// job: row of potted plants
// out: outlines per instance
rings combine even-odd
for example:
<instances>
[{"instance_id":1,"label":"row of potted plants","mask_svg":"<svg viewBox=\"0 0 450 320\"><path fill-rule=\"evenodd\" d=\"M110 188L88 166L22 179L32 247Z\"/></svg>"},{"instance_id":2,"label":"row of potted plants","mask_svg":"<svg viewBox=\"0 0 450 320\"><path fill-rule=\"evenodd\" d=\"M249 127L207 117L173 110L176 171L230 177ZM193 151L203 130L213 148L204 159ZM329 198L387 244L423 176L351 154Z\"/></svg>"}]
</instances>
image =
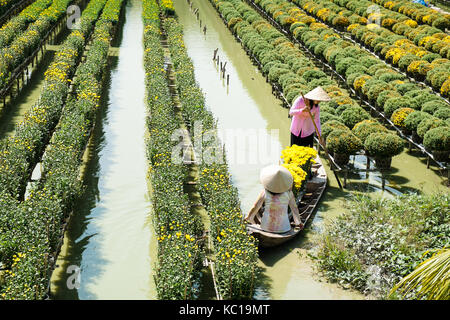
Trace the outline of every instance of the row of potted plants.
<instances>
[{"instance_id":1,"label":"row of potted plants","mask_svg":"<svg viewBox=\"0 0 450 320\"><path fill-rule=\"evenodd\" d=\"M33 22L37 20L41 12L47 8L52 4L53 0L37 0L29 5L24 9L17 15L12 18L5 24L1 27L0 32L0 48L3 48L8 45L20 34L25 31L29 23Z\"/></svg>"},{"instance_id":2,"label":"row of potted plants","mask_svg":"<svg viewBox=\"0 0 450 320\"><path fill-rule=\"evenodd\" d=\"M323 24L317 24L311 21L308 27L299 25L294 22L291 26L291 30L294 30L301 41L317 54L321 54L335 69L339 73L345 77L348 84L363 96L374 104L389 117L399 108L412 108L416 110L424 109L431 113L437 112L442 121L434 122L434 125L448 125L443 121L447 119L450 108L446 102L430 92L419 89L416 85L405 80L402 75L392 70L384 64L357 47L352 45L347 41L341 40ZM445 161L447 151L440 149L446 144L428 143L426 148L434 153L438 161ZM357 121L349 124L349 120L343 121L350 129L359 120L365 120L360 117L355 117L356 113L349 110L349 115L343 114L344 118L353 118ZM416 142L421 142L427 130L434 129L423 125ZM293 14L292 7L284 1L280 1L285 11ZM440 152L445 154L441 156L436 156ZM302 14L296 11L297 15ZM325 120L331 117L324 117Z\"/></svg>"},{"instance_id":3,"label":"row of potted plants","mask_svg":"<svg viewBox=\"0 0 450 320\"><path fill-rule=\"evenodd\" d=\"M439 114L444 118L450 105L429 91L423 90L413 83L405 81L404 77L356 46L351 45L348 41L340 40L335 33L324 25L311 22L308 27L293 23L290 28L298 37L302 41L334 67L336 71L346 78L348 84L350 85L365 98L369 100L388 116L391 116L396 109L403 107L409 107L419 111L422 108L435 111L440 108ZM287 12L290 6L284 2L285 8Z\"/></svg>"},{"instance_id":4,"label":"row of potted plants","mask_svg":"<svg viewBox=\"0 0 450 320\"><path fill-rule=\"evenodd\" d=\"M406 72L417 80L420 81L426 80L435 90L440 91L450 76L449 66L450 60L447 59L436 53L431 52L420 46L414 44L414 42L401 35L397 35L386 28L373 24L363 24L361 18L357 23L349 25L347 29L359 42L366 46L388 62ZM325 9L331 11L335 14L341 14L342 7L336 6L333 12L333 2L326 0L316 1L311 5L312 2L303 0L295 0L296 3L313 15L325 21L329 24L333 25L331 21L320 13ZM445 57L450 56L450 43L440 39L434 38L443 44L438 47ZM422 39L419 43L429 48L430 40L424 45ZM439 33L443 37L448 36L444 33Z\"/></svg>"},{"instance_id":5,"label":"row of potted plants","mask_svg":"<svg viewBox=\"0 0 450 320\"><path fill-rule=\"evenodd\" d=\"M371 0L371 2L376 3L392 11L401 13L410 17L420 24L427 24L445 31L446 28L450 28L450 15L447 13L440 12L424 6L418 3L412 3L411 1L403 0Z\"/></svg>"},{"instance_id":6,"label":"row of potted plants","mask_svg":"<svg viewBox=\"0 0 450 320\"><path fill-rule=\"evenodd\" d=\"M336 153L338 164L344 164L348 161L349 155L361 150L365 145L350 131L358 122L372 118L357 102L350 97L346 91L340 88L337 82L315 66L311 60L307 58L283 35L268 23L247 5L236 0L217 2L217 7L226 20L230 19L228 23L241 39L244 45L260 60L263 72L265 72L270 80L278 83L284 91L285 96L289 97L290 93L286 94L287 89L296 90L292 96L292 100L302 92L307 92L318 85L322 86L333 99L328 103L321 103L321 109L320 118L325 132L327 122L337 122L351 133L340 139L339 145L331 143L331 151ZM242 19L234 25L230 23L232 19ZM377 122L379 126L387 132L386 128ZM386 154L382 149L379 154ZM384 140L385 136L377 138ZM395 137L396 141L401 138ZM398 154L393 152L392 156Z\"/></svg>"},{"instance_id":7,"label":"row of potted plants","mask_svg":"<svg viewBox=\"0 0 450 320\"><path fill-rule=\"evenodd\" d=\"M355 23L370 25L368 24L376 24L386 28L398 35L401 35L406 37L416 45L421 46L434 53L440 54L443 57L449 58L449 42L450 36L444 32L444 30L427 25L419 25L416 21L406 18L406 16L391 12L391 11L386 12L384 8L376 6L374 9L372 1L367 0L361 1L333 0L329 0L342 7L344 6L352 12L368 19L366 22L358 20L351 21L352 24ZM389 19L391 23L383 24L384 18ZM395 17L391 17L393 13Z\"/></svg>"},{"instance_id":8,"label":"row of potted plants","mask_svg":"<svg viewBox=\"0 0 450 320\"><path fill-rule=\"evenodd\" d=\"M379 71L381 80L385 82L390 82L396 80L407 82L402 74L386 66L374 56L351 43L351 41L340 39L339 35L325 25L320 23L316 23L313 17L306 25L300 21L305 18L305 12L298 13L292 10L296 9L301 10L294 5L285 1L265 0L265 4L269 1L272 3L279 4L280 8L286 12L290 11L293 18L299 20L290 25L291 32L298 40L304 43L320 57L324 59L335 67L338 72L347 77L347 83L352 86L357 87L354 81L357 76L365 75L366 77L375 71ZM448 60L436 59L433 65L424 60L414 61L409 69L411 73L421 76L419 70L419 66L422 65L420 69L424 76L428 75L429 82L437 88L440 88L441 94L445 96L449 96L450 79L448 79L448 64L441 64L440 62ZM403 86L410 86L410 90L416 90L421 88L417 85L409 83ZM390 47L385 47L381 53L384 56ZM352 58L358 60L355 66L350 62ZM337 63L342 62L340 70L337 70ZM365 82L364 79L358 79L360 84ZM379 66L368 69L377 63ZM357 31L363 36L366 33ZM352 68L345 69L352 64ZM404 60L398 63L403 64Z\"/></svg>"},{"instance_id":9,"label":"row of potted plants","mask_svg":"<svg viewBox=\"0 0 450 320\"><path fill-rule=\"evenodd\" d=\"M202 236L203 228L199 217L191 211L189 200L183 188L187 169L186 165L172 161L172 151L176 146L178 142L171 139L172 133L181 128L181 123L175 115L173 102L168 87L166 70L164 68L165 57L161 41L161 26L160 15L161 10L156 0L143 0L144 38L144 65L146 73L146 98L150 116L147 120L149 135L146 142L149 165L149 176L152 188L153 224L158 242L157 264L154 278L157 291L158 299L194 299L198 293L201 264L204 254L203 245L196 240Z\"/></svg>"},{"instance_id":10,"label":"row of potted plants","mask_svg":"<svg viewBox=\"0 0 450 320\"><path fill-rule=\"evenodd\" d=\"M119 18L118 13L113 21L111 12L120 9L123 0L109 0L102 16L96 24L92 44L85 60L76 71L76 79L73 84L75 88L75 96L70 98L67 102L56 130L43 160L43 171L41 179L32 187L27 199L21 202L8 195L2 194L2 202L0 218L1 239L0 262L7 271L1 276L0 287L0 298L5 299L41 299L45 296L63 230L62 226L72 209L73 203L82 191L82 183L80 175L80 168L82 164L82 157L95 121L96 110L99 104L102 87L103 76L108 56L109 44L115 24ZM106 1L95 0L90 2L86 10L87 15L99 14L98 8L102 9Z\"/></svg>"},{"instance_id":11,"label":"row of potted plants","mask_svg":"<svg viewBox=\"0 0 450 320\"><path fill-rule=\"evenodd\" d=\"M51 6L41 12L38 19L30 25L28 27L25 32L22 33L17 36L8 47L3 48L0 53L0 90L4 88L8 85L11 75L17 67L19 67L40 45L45 36L56 23L66 14L66 10L72 0L54 0Z\"/></svg>"},{"instance_id":12,"label":"row of potted plants","mask_svg":"<svg viewBox=\"0 0 450 320\"><path fill-rule=\"evenodd\" d=\"M376 23L393 30L393 27L402 25L402 29L405 25L410 28L415 28L421 25L429 27L432 27L440 32L445 31L447 21L444 19L440 19L433 24L434 21L427 18L428 23L421 20L412 19L410 15L405 14L404 10L392 10L388 6L384 6L381 4L375 4L369 0L360 0L356 1L352 0L331 0L332 2L353 12L367 19L369 23ZM435 15L432 19L436 20L439 16Z\"/></svg>"},{"instance_id":13,"label":"row of potted plants","mask_svg":"<svg viewBox=\"0 0 450 320\"><path fill-rule=\"evenodd\" d=\"M195 124L201 123L203 133L208 133L208 139L202 139L201 154L196 154L199 176L198 185L202 200L209 215L210 221L210 236L212 240L217 287L222 298L227 299L233 299L252 298L257 277L257 243L255 238L247 234L245 225L243 223L238 192L232 183L222 145L217 133L216 121L210 111L206 110L204 96L195 79L193 63L189 57L183 39L183 31L181 25L173 18L167 18L164 24L165 30L167 30L169 46L177 77L177 85L182 105L182 113L192 136L194 136ZM211 162L208 158L208 154L212 156Z\"/></svg>"}]
</instances>

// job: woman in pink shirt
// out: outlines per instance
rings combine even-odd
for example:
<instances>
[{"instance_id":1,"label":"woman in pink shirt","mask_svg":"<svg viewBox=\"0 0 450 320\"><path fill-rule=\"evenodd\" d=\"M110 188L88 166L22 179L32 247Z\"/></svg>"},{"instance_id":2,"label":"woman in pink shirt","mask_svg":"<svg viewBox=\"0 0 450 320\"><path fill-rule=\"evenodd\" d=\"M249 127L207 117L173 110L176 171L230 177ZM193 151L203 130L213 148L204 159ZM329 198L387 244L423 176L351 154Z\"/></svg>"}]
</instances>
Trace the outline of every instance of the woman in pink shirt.
<instances>
[{"instance_id":1,"label":"woman in pink shirt","mask_svg":"<svg viewBox=\"0 0 450 320\"><path fill-rule=\"evenodd\" d=\"M314 119L314 120L320 135L321 133L320 114L319 101L330 101L331 99L325 91L321 87L317 87L304 96L300 96L295 99L289 112L289 115L292 116L292 120L290 129L291 133L291 146L295 144L299 146L304 146L313 147L313 140L315 131L315 127L308 111L310 111Z\"/></svg>"}]
</instances>

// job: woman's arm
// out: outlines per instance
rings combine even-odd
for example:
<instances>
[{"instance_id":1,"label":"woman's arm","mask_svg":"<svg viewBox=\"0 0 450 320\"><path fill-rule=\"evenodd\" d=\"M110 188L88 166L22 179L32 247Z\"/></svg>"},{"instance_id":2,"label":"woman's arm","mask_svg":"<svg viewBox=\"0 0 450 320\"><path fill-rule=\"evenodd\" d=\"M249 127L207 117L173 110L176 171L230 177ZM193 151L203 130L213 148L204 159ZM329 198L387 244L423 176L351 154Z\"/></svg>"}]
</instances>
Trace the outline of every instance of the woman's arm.
<instances>
[{"instance_id":1,"label":"woman's arm","mask_svg":"<svg viewBox=\"0 0 450 320\"><path fill-rule=\"evenodd\" d=\"M292 116L303 116L308 115L307 110L308 110L308 106L306 105L304 100L303 97L299 96L294 102L291 108L290 107L289 115Z\"/></svg>"},{"instance_id":2,"label":"woman's arm","mask_svg":"<svg viewBox=\"0 0 450 320\"><path fill-rule=\"evenodd\" d=\"M289 202L289 206L293 215L293 217L295 225L302 226L303 224L301 221L301 220L298 209L295 199L295 197L292 191L289 191L289 195L290 197Z\"/></svg>"},{"instance_id":3,"label":"woman's arm","mask_svg":"<svg viewBox=\"0 0 450 320\"><path fill-rule=\"evenodd\" d=\"M244 221L250 222L256 214L259 211L263 204L265 199L265 190L262 190L259 195L253 206L250 210L247 215L244 219Z\"/></svg>"}]
</instances>

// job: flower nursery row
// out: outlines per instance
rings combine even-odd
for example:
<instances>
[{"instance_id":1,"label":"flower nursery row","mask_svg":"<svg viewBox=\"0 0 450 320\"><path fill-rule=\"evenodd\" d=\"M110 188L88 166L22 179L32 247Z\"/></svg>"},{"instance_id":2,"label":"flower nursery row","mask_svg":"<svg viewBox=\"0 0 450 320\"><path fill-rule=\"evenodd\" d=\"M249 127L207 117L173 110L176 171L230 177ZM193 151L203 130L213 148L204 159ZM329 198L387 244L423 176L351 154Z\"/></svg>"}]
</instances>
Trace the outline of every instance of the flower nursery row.
<instances>
[{"instance_id":1,"label":"flower nursery row","mask_svg":"<svg viewBox=\"0 0 450 320\"><path fill-rule=\"evenodd\" d=\"M422 89L415 83L410 82L401 74L393 70L384 63L349 41L341 39L339 35L322 23L316 23L314 19L292 4L281 0L263 1L259 3L269 6L269 4L280 3L275 11L272 7L263 8L274 15L276 21L280 21L285 16L291 18L289 31L310 50L330 64L335 71L346 79L347 85L354 88L359 95L374 105L389 118L399 108L411 108L417 111L421 110L433 114L435 120L439 116L438 121L433 121L433 126L422 127L431 129L437 126L443 126L448 127L449 123L448 117L449 105L441 98L430 91ZM424 138L426 131L420 129L421 135L417 142L421 143L420 138ZM283 12L276 16L277 10ZM429 144L427 149L433 147ZM339 114L339 109L334 110Z\"/></svg>"},{"instance_id":2,"label":"flower nursery row","mask_svg":"<svg viewBox=\"0 0 450 320\"><path fill-rule=\"evenodd\" d=\"M204 253L202 249L202 244L196 241L203 234L203 227L199 217L191 212L188 195L184 193L184 182L188 166L171 161L172 151L179 141L172 141L171 136L174 131L180 129L181 123L178 117L174 116L174 106L168 86L167 75L165 68L165 53L161 43L161 31L160 8L155 0L143 0L144 38L144 66L146 74L146 97L149 114L147 121L149 135L147 139L147 155L149 162L149 176L151 183L151 189L153 212L152 219L158 242L157 261L154 276L158 299L193 299L197 293L198 284L200 280L200 271Z\"/></svg>"},{"instance_id":3,"label":"flower nursery row","mask_svg":"<svg viewBox=\"0 0 450 320\"><path fill-rule=\"evenodd\" d=\"M317 23L313 17L290 2L282 0L264 0L260 1L255 1L267 12L273 16L276 15L274 19L291 32L294 37L303 43L318 56L325 59L329 63L343 76L354 75L346 80L350 86L354 86L354 82L356 74L360 74L370 75L368 67L377 64L376 70L382 69L381 73L390 73L382 78L385 83L393 80L399 80L407 83L411 90L422 89L419 85L405 81L406 77L400 73L385 65L376 57L355 45L350 41L341 38L339 34L335 32L323 23ZM439 81L434 82L436 86L440 85L441 94L448 97L450 85L450 80L448 77L448 63L442 64L443 59L437 59L434 64L429 63L421 60L414 63L414 65L423 65L422 71L424 76L430 71L429 78L439 76ZM359 59L359 65L362 65L365 69L360 68L359 72L351 72L358 67L351 68L347 73L347 70L338 70L337 65L340 61L335 56L338 44L341 48L341 51L345 50L345 56L342 60L348 62L350 58ZM410 71L420 77L420 72L411 66ZM384 55L390 47L384 46L382 53ZM437 101L440 97L436 96Z\"/></svg>"},{"instance_id":4,"label":"flower nursery row","mask_svg":"<svg viewBox=\"0 0 450 320\"><path fill-rule=\"evenodd\" d=\"M62 18L66 15L66 9L73 0L54 0L51 6L46 9L39 14L39 17L36 21L29 25L25 32L18 34L16 38L11 42L9 46L2 49L0 55L0 89L5 88L9 82L11 76L15 69L21 65L34 51L40 47L43 40L52 27Z\"/></svg>"},{"instance_id":5,"label":"flower nursery row","mask_svg":"<svg viewBox=\"0 0 450 320\"><path fill-rule=\"evenodd\" d=\"M313 62L309 59L283 35L246 4L238 0L213 1L218 10L228 23L229 27L234 31L242 42L261 63L262 70L271 82L275 82L279 84L287 98L290 102L302 92L306 92L319 85L332 97L332 102L322 103L320 116L323 127L322 135L327 136L327 124L328 130L345 129L348 134L340 136L336 134L340 143L331 142L328 149L336 154L343 154L347 160L349 155L363 149L372 157L391 157L400 153L403 149L403 141L396 135L390 132L352 99L346 91L340 88L336 81L332 79L320 69L314 66ZM365 146L365 137L363 142L351 130L360 122L365 120L373 124L377 131L372 133L380 133L371 140L377 147ZM344 163L338 160L340 164Z\"/></svg>"},{"instance_id":6,"label":"flower nursery row","mask_svg":"<svg viewBox=\"0 0 450 320\"><path fill-rule=\"evenodd\" d=\"M72 32L55 55L54 61L50 65L45 73L44 85L37 103L31 109L27 111L11 136L1 142L0 190L19 200L22 199L28 179L35 164L39 161L50 138L59 120L69 91L70 83L88 39L92 33L93 27L107 0L97 0L89 3L89 7L83 11L80 29Z\"/></svg>"},{"instance_id":7,"label":"flower nursery row","mask_svg":"<svg viewBox=\"0 0 450 320\"><path fill-rule=\"evenodd\" d=\"M420 24L427 24L445 31L446 28L450 28L450 14L446 13L442 13L438 11L426 7L418 3L414 3L410 1L406 0L371 0L371 2L381 5L386 8L394 12L397 12L406 15L410 17Z\"/></svg>"},{"instance_id":8,"label":"flower nursery row","mask_svg":"<svg viewBox=\"0 0 450 320\"><path fill-rule=\"evenodd\" d=\"M7 46L20 34L25 31L28 25L33 22L37 20L42 11L43 11L47 8L52 4L53 0L37 0L29 5L24 9L17 15L10 19L6 24L1 27L0 32L0 48Z\"/></svg>"},{"instance_id":9,"label":"flower nursery row","mask_svg":"<svg viewBox=\"0 0 450 320\"><path fill-rule=\"evenodd\" d=\"M355 38L363 45L375 53L388 62L406 72L412 77L419 81L425 81L436 90L439 91L444 87L444 83L448 80L450 84L450 61L445 57L450 57L450 41L439 40L444 46L437 44L443 56L437 53L431 52L420 46L415 45L413 41L409 40L406 36L398 35L387 29L374 24L364 24L356 23L348 26L347 30L351 32L353 38ZM330 16L328 16L322 11L331 12L338 15L343 12L341 7L333 5L332 1L324 0L314 2L301 0L295 0L293 1L311 14L325 22L330 26L335 27L335 19L329 20ZM425 42L420 39L419 44L423 45L427 48L430 48L431 41ZM439 33L440 37L450 39L445 33ZM438 34L435 34L437 40Z\"/></svg>"},{"instance_id":10,"label":"flower nursery row","mask_svg":"<svg viewBox=\"0 0 450 320\"><path fill-rule=\"evenodd\" d=\"M195 79L193 64L187 53L183 39L183 31L181 25L173 18L166 18L163 26L167 32L168 42L177 79L177 86L182 106L181 112L192 137L194 134L194 123L201 123L202 131L212 135L207 139L203 139L201 150L196 150L202 154L196 154L197 164L199 175L198 185L202 200L208 213L210 222L210 236L212 240L217 286L221 297L225 299L252 298L257 276L257 244L255 238L247 234L245 226L242 222L242 213L237 189L232 183L222 145L217 133L216 122L211 112L206 109L204 96ZM207 161L208 155L212 155L216 161Z\"/></svg>"},{"instance_id":11,"label":"flower nursery row","mask_svg":"<svg viewBox=\"0 0 450 320\"><path fill-rule=\"evenodd\" d=\"M96 110L99 105L104 73L108 57L109 45L115 25L119 19L119 13L123 0L92 0L83 13L84 23L79 31L74 31L64 43L58 54L65 55L70 52L76 52L85 46L83 32L87 37L94 28L91 45L85 61L76 70L76 77L74 81L75 95L68 99L62 112L58 127L54 134L43 159L43 171L41 179L33 185L28 198L22 202L3 192L1 196L0 232L0 262L6 271L0 276L0 299L43 299L47 292L51 274L63 236L63 227L72 209L73 203L82 191L82 184L80 173L83 155L95 120ZM65 63L57 57L54 63ZM48 78L46 84L51 85Z\"/></svg>"},{"instance_id":12,"label":"flower nursery row","mask_svg":"<svg viewBox=\"0 0 450 320\"><path fill-rule=\"evenodd\" d=\"M429 22L424 22L420 20L413 19L402 11L392 11L387 7L385 8L382 4L378 5L369 0L360 0L356 1L352 0L330 0L334 3L351 11L350 13L345 10L340 14L346 17L350 20L350 23L360 23L364 24L371 23L376 23L391 30L395 28L406 29L409 31L418 27L425 30L432 30L435 32L445 32L445 28L449 26L447 17L436 11L431 10L435 14L432 20L426 19ZM352 13L365 18L361 20L356 16L350 14ZM347 18L341 21L346 22Z\"/></svg>"}]
</instances>

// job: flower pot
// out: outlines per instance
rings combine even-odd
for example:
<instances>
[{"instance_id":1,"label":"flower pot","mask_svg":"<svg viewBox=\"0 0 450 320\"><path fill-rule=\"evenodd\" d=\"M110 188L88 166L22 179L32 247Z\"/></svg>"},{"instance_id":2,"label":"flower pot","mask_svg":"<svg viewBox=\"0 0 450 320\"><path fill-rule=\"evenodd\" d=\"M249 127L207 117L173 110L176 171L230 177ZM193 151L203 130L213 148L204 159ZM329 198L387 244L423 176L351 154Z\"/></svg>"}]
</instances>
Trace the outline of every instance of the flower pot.
<instances>
[{"instance_id":1,"label":"flower pot","mask_svg":"<svg viewBox=\"0 0 450 320\"><path fill-rule=\"evenodd\" d=\"M347 165L349 161L349 156L348 154L334 153L334 159L336 163L340 166Z\"/></svg>"},{"instance_id":2,"label":"flower pot","mask_svg":"<svg viewBox=\"0 0 450 320\"><path fill-rule=\"evenodd\" d=\"M392 160L392 157L375 157L375 163L376 167L380 170L383 170L390 169Z\"/></svg>"},{"instance_id":3,"label":"flower pot","mask_svg":"<svg viewBox=\"0 0 450 320\"><path fill-rule=\"evenodd\" d=\"M433 150L432 153L433 156L436 161L441 162L447 162L449 157L449 151L441 151Z\"/></svg>"}]
</instances>

